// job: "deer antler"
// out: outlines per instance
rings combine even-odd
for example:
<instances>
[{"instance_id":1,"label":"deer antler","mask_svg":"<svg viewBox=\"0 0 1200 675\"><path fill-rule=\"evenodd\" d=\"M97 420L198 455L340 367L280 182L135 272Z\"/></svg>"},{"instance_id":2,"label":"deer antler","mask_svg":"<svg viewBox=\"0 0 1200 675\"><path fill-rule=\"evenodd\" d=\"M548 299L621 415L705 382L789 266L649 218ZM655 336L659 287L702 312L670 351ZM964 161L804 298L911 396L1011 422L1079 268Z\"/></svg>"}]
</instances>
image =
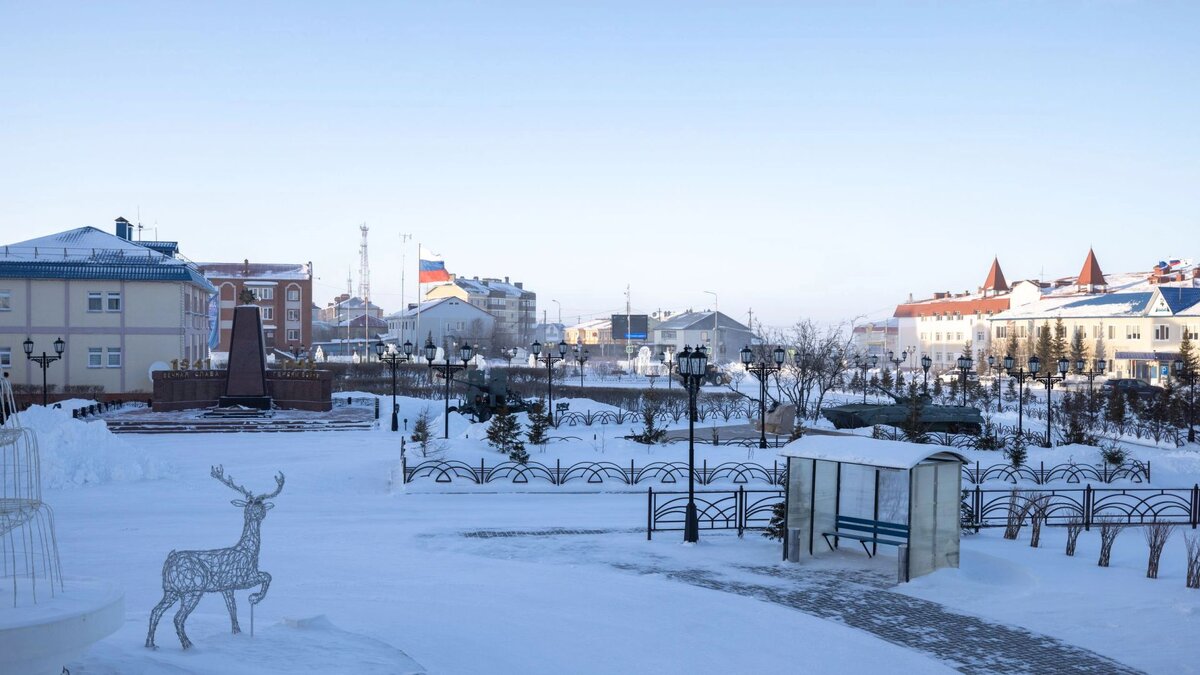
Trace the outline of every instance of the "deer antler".
<instances>
[{"instance_id":1,"label":"deer antler","mask_svg":"<svg viewBox=\"0 0 1200 675\"><path fill-rule=\"evenodd\" d=\"M255 499L253 494L248 490L234 483L231 476L228 477L224 475L223 465L219 465L211 468L211 476L231 488L245 496L249 500Z\"/></svg>"},{"instance_id":2,"label":"deer antler","mask_svg":"<svg viewBox=\"0 0 1200 675\"><path fill-rule=\"evenodd\" d=\"M272 492L268 494L264 494L256 498L259 501L264 501L276 497L281 491L284 485L285 479L283 472L278 472L275 478L277 485L276 489Z\"/></svg>"}]
</instances>

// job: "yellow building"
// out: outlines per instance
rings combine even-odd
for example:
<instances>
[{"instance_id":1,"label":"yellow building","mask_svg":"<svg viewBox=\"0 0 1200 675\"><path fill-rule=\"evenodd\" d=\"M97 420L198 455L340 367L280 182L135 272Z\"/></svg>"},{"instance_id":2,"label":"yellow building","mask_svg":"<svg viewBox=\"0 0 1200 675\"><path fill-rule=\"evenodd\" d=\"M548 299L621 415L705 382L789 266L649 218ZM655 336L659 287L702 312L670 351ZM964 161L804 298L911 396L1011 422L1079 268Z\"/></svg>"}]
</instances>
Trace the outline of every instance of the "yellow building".
<instances>
[{"instance_id":1,"label":"yellow building","mask_svg":"<svg viewBox=\"0 0 1200 675\"><path fill-rule=\"evenodd\" d=\"M50 364L46 374L59 399L74 387L102 387L104 393L147 393L153 390L149 374L152 364L168 364L174 360L200 361L208 357L209 324L208 307L215 289L191 264L177 257L176 242L131 242L129 222L118 218L116 236L89 226L0 247L0 369L9 373L13 385L32 385L39 390L43 379L40 366L24 355L23 342L32 339L34 355L54 354L53 343L60 337L66 343L60 361Z\"/></svg>"}]
</instances>

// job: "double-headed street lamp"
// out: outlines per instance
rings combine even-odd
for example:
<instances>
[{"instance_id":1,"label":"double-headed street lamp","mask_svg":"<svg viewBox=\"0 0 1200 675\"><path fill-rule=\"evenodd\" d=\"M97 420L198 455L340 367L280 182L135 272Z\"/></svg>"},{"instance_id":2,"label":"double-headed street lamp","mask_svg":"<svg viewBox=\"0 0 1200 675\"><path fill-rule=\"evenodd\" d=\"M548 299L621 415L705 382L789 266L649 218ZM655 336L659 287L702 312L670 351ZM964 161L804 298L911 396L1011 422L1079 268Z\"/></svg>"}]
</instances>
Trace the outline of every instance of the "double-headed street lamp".
<instances>
[{"instance_id":1,"label":"double-headed street lamp","mask_svg":"<svg viewBox=\"0 0 1200 675\"><path fill-rule=\"evenodd\" d=\"M869 369L876 367L878 360L878 355L871 355L870 357L859 359L856 363L857 368L859 369L863 388L863 404L866 404L867 398L867 383L866 374Z\"/></svg>"},{"instance_id":2,"label":"double-headed street lamp","mask_svg":"<svg viewBox=\"0 0 1200 675\"><path fill-rule=\"evenodd\" d=\"M445 379L444 438L448 439L450 386L454 373L467 368L473 355L473 349L471 345L465 342L458 350L462 365L452 364L447 352L442 364L435 367L434 363L437 353L437 347L429 337L423 348L424 356L431 371L435 369L441 370Z\"/></svg>"},{"instance_id":3,"label":"double-headed street lamp","mask_svg":"<svg viewBox=\"0 0 1200 675\"><path fill-rule=\"evenodd\" d=\"M1196 386L1197 374L1196 369L1190 362L1180 359L1173 360L1173 370L1175 377L1188 383L1189 389L1188 420L1188 443L1195 442L1195 431L1194 427Z\"/></svg>"},{"instance_id":4,"label":"double-headed street lamp","mask_svg":"<svg viewBox=\"0 0 1200 675\"><path fill-rule=\"evenodd\" d=\"M989 374L992 378L995 386L996 406L996 413L1002 413L1000 380L995 371L998 367L996 359L994 355L990 354L987 357L986 362L989 370Z\"/></svg>"},{"instance_id":5,"label":"double-headed street lamp","mask_svg":"<svg viewBox=\"0 0 1200 675\"><path fill-rule=\"evenodd\" d=\"M928 396L928 374L932 364L932 360L927 354L922 356L920 361L923 372L923 393Z\"/></svg>"},{"instance_id":6,"label":"double-headed street lamp","mask_svg":"<svg viewBox=\"0 0 1200 675\"><path fill-rule=\"evenodd\" d=\"M580 378L580 384L581 390L584 386L584 364L589 360L589 352L586 348L581 350L579 345L575 345L573 348L574 359L578 365Z\"/></svg>"},{"instance_id":7,"label":"double-headed street lamp","mask_svg":"<svg viewBox=\"0 0 1200 675\"><path fill-rule=\"evenodd\" d=\"M760 448L768 448L765 433L765 401L767 394L767 384L769 376L780 371L786 358L786 351L781 347L776 347L772 352L773 365L760 358L757 364L753 363L754 355L749 346L744 346L739 353L741 361L746 370L756 377L759 383L759 401L760 415L759 419L760 431Z\"/></svg>"},{"instance_id":8,"label":"double-headed street lamp","mask_svg":"<svg viewBox=\"0 0 1200 675\"><path fill-rule=\"evenodd\" d=\"M961 380L963 406L967 406L968 375L973 366L973 359L969 356L965 354L957 358L957 367L960 372Z\"/></svg>"},{"instance_id":9,"label":"double-headed street lamp","mask_svg":"<svg viewBox=\"0 0 1200 675\"><path fill-rule=\"evenodd\" d=\"M65 349L65 341L60 337L53 343L54 355L48 355L44 350L40 356L33 356L34 343L31 338L27 338L23 343L23 349L28 359L38 363L41 367L43 378L43 406L48 406L48 400L47 370L50 364L62 358L62 355Z\"/></svg>"},{"instance_id":10,"label":"double-headed street lamp","mask_svg":"<svg viewBox=\"0 0 1200 675\"><path fill-rule=\"evenodd\" d=\"M1032 374L1022 368L1014 370L1015 360L1011 354L1007 354L1003 359L1003 367L1010 377L1015 377L1018 381L1018 437L1023 433L1023 381Z\"/></svg>"},{"instance_id":11,"label":"double-headed street lamp","mask_svg":"<svg viewBox=\"0 0 1200 675\"><path fill-rule=\"evenodd\" d=\"M697 396L707 370L708 357L705 347L701 345L694 351L686 346L675 361L689 399L688 416L689 420L688 499L685 514L684 541L690 543L698 543L699 535L698 518L694 498L695 467L694 456L694 431L697 418Z\"/></svg>"},{"instance_id":12,"label":"double-headed street lamp","mask_svg":"<svg viewBox=\"0 0 1200 675\"><path fill-rule=\"evenodd\" d=\"M558 355L548 352L542 356L543 345L536 340L531 346L531 350L536 360L546 364L548 380L547 384L548 392L547 412L549 424L553 427L554 423L552 389L553 372L552 368L553 364L564 359L569 349L568 345L565 340L558 343Z\"/></svg>"},{"instance_id":13,"label":"double-headed street lamp","mask_svg":"<svg viewBox=\"0 0 1200 675\"><path fill-rule=\"evenodd\" d=\"M1077 359L1075 362L1075 373L1087 377L1088 381L1088 406L1090 415L1092 410L1093 386L1095 377L1104 375L1107 367L1107 361L1102 358L1093 361L1093 366L1091 370L1084 371L1085 363L1084 359Z\"/></svg>"},{"instance_id":14,"label":"double-headed street lamp","mask_svg":"<svg viewBox=\"0 0 1200 675\"><path fill-rule=\"evenodd\" d=\"M673 361L674 357L674 352L668 348L664 348L657 356L658 361L662 364L666 366L668 385L668 390L671 389L673 379L672 374Z\"/></svg>"},{"instance_id":15,"label":"double-headed street lamp","mask_svg":"<svg viewBox=\"0 0 1200 675\"><path fill-rule=\"evenodd\" d=\"M1052 371L1047 371L1044 376L1039 376L1041 365L1040 359L1035 355L1030 358L1028 363L1031 376L1034 380L1045 383L1047 394L1047 423L1046 438L1044 447L1052 447L1051 436L1052 411L1051 400L1051 390L1054 383L1063 381L1070 368L1070 361L1065 357L1058 359L1057 363L1059 376L1055 376Z\"/></svg>"},{"instance_id":16,"label":"double-headed street lamp","mask_svg":"<svg viewBox=\"0 0 1200 675\"><path fill-rule=\"evenodd\" d=\"M402 352L396 350L391 346L379 340L374 347L376 355L380 361L390 366L392 379L392 398L391 431L398 431L397 379L397 368L400 363L406 363L410 361L415 347L407 340L402 346Z\"/></svg>"}]
</instances>

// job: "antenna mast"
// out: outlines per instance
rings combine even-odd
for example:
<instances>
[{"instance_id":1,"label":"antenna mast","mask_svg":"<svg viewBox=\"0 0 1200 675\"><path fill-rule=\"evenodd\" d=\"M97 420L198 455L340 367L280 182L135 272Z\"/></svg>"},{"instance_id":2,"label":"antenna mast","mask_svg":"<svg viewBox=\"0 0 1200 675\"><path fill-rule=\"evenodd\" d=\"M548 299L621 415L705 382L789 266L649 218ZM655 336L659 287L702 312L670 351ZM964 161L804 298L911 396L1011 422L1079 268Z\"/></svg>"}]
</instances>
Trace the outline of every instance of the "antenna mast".
<instances>
[{"instance_id":1,"label":"antenna mast","mask_svg":"<svg viewBox=\"0 0 1200 675\"><path fill-rule=\"evenodd\" d=\"M368 248L368 227L364 222L359 228L361 233L360 254L360 269L359 294L363 301L364 311L364 362L369 361L370 349L369 331L370 279Z\"/></svg>"}]
</instances>

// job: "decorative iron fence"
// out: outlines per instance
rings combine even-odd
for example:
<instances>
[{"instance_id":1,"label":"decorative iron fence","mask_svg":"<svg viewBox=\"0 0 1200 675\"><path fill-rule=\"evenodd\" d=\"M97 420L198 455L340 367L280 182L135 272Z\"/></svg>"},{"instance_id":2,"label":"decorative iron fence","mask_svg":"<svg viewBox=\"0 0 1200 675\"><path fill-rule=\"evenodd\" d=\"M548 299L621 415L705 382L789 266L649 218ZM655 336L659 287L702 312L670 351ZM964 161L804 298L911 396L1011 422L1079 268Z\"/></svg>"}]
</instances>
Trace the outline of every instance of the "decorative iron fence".
<instances>
[{"instance_id":1,"label":"decorative iron fence","mask_svg":"<svg viewBox=\"0 0 1200 675\"><path fill-rule=\"evenodd\" d=\"M1045 524L1061 526L1078 520L1086 529L1108 518L1132 525L1160 522L1188 525L1195 529L1200 522L1200 484L1189 488L1167 489L1137 488L1128 489L1110 488L1092 488L1090 484L1083 488L1044 490L1001 490L977 488L963 491L962 510L963 528L1006 527L1010 518L1028 512L1030 503L1036 499L1048 499L1043 514Z\"/></svg>"},{"instance_id":2,"label":"decorative iron fence","mask_svg":"<svg viewBox=\"0 0 1200 675\"><path fill-rule=\"evenodd\" d=\"M698 491L694 493L699 526L703 530L736 530L740 538L747 529L766 529L771 519L773 507L784 499L784 492L780 490L746 490L743 485L736 490L716 491ZM685 491L657 491L649 487L647 494L647 540L652 539L653 532L670 531L683 531L689 494Z\"/></svg>"},{"instance_id":3,"label":"decorative iron fence","mask_svg":"<svg viewBox=\"0 0 1200 675\"><path fill-rule=\"evenodd\" d=\"M978 485L994 480L1016 484L1022 480L1039 485L1060 481L1070 484L1077 484L1089 481L1110 484L1117 480L1129 480L1135 483L1150 483L1150 461L1142 462L1134 460L1120 465L1100 464L1096 465L1067 463L1046 467L1044 462L1037 465L1023 464L1016 468L1009 464L999 464L983 467L977 461L974 465L964 464L962 474L964 483Z\"/></svg>"},{"instance_id":4,"label":"decorative iron fence","mask_svg":"<svg viewBox=\"0 0 1200 675\"><path fill-rule=\"evenodd\" d=\"M477 465L455 460L431 460L408 467L406 458L402 458L402 466L405 483L431 478L437 483L450 483L460 480L479 485L496 482L523 484L543 482L557 487L571 483L598 484L609 482L626 485L653 483L664 485L686 484L689 466L683 462L654 462L637 467L633 459L626 465L609 462L582 462L565 465L558 459L553 465L536 462L521 464L509 461L488 466L483 458ZM710 467L705 459L696 469L696 483L705 486L718 482L727 482L739 485L753 482L771 485L783 485L786 478L786 464L776 461L770 466L751 463L727 462Z\"/></svg>"}]
</instances>

